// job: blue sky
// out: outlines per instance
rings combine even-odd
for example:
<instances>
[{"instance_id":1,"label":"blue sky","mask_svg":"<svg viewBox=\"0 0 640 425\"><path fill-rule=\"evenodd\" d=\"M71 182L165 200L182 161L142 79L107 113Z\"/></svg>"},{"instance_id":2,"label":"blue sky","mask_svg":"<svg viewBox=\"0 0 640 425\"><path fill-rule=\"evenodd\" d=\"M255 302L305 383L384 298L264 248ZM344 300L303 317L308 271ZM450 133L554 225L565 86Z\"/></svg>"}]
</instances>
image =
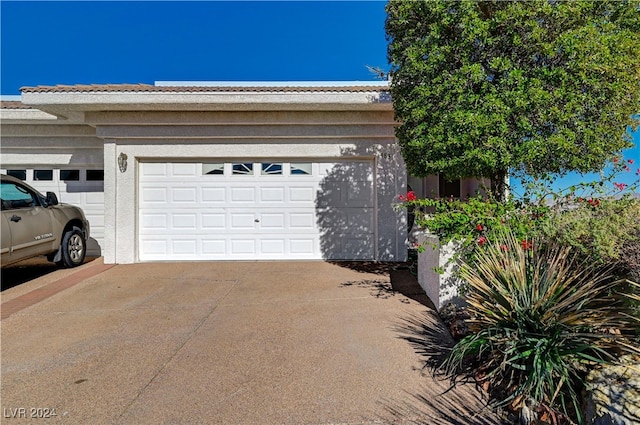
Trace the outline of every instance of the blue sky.
<instances>
[{"instance_id":1,"label":"blue sky","mask_svg":"<svg viewBox=\"0 0 640 425\"><path fill-rule=\"evenodd\" d=\"M384 30L385 1L329 2L264 2L204 2L12 2L3 0L0 4L2 15L2 94L19 94L19 87L27 85L92 83L151 83L162 80L250 81L255 80L374 80L365 65L386 67L386 42Z\"/></svg>"},{"instance_id":2,"label":"blue sky","mask_svg":"<svg viewBox=\"0 0 640 425\"><path fill-rule=\"evenodd\" d=\"M158 81L285 81L375 80L366 65L387 69L384 1L257 1L136 2L124 1L99 2L15 1L1 0L0 5L1 32L0 61L0 94L17 95L21 86L66 84L147 83ZM629 183L637 178L635 171L640 165L640 147L624 152L625 157L636 160L632 171L618 181ZM633 135L636 146L640 145L640 130ZM571 176L568 183L579 181L583 177Z\"/></svg>"}]
</instances>

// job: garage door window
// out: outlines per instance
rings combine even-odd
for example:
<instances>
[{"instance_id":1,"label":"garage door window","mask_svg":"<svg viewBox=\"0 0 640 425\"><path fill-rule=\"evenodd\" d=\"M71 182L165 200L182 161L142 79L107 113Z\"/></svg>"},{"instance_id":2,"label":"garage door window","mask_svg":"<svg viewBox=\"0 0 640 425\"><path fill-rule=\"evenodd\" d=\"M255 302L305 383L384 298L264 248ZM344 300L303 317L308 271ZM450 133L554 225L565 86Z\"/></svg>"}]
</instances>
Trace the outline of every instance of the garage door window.
<instances>
[{"instance_id":1,"label":"garage door window","mask_svg":"<svg viewBox=\"0 0 640 425\"><path fill-rule=\"evenodd\" d=\"M283 170L282 163L262 163L261 166L261 174L264 175L281 175L283 174Z\"/></svg>"},{"instance_id":2,"label":"garage door window","mask_svg":"<svg viewBox=\"0 0 640 425\"><path fill-rule=\"evenodd\" d=\"M291 174L294 175L311 175L312 173L312 164L310 163L291 163Z\"/></svg>"},{"instance_id":3,"label":"garage door window","mask_svg":"<svg viewBox=\"0 0 640 425\"><path fill-rule=\"evenodd\" d=\"M79 181L80 179L80 174L79 170L60 170L60 180L65 181Z\"/></svg>"},{"instance_id":4,"label":"garage door window","mask_svg":"<svg viewBox=\"0 0 640 425\"><path fill-rule=\"evenodd\" d=\"M26 180L26 170L7 170L6 174L15 178L17 178L24 181Z\"/></svg>"},{"instance_id":5,"label":"garage door window","mask_svg":"<svg viewBox=\"0 0 640 425\"><path fill-rule=\"evenodd\" d=\"M206 163L202 165L203 169L203 174L206 175L223 175L224 173L224 163Z\"/></svg>"},{"instance_id":6,"label":"garage door window","mask_svg":"<svg viewBox=\"0 0 640 425\"><path fill-rule=\"evenodd\" d=\"M53 179L53 170L34 170L34 181L52 181Z\"/></svg>"},{"instance_id":7,"label":"garage door window","mask_svg":"<svg viewBox=\"0 0 640 425\"><path fill-rule=\"evenodd\" d=\"M236 163L232 164L232 174L235 175L253 175L253 163Z\"/></svg>"},{"instance_id":8,"label":"garage door window","mask_svg":"<svg viewBox=\"0 0 640 425\"><path fill-rule=\"evenodd\" d=\"M104 170L86 170L86 180L89 181L103 181L104 179Z\"/></svg>"}]
</instances>

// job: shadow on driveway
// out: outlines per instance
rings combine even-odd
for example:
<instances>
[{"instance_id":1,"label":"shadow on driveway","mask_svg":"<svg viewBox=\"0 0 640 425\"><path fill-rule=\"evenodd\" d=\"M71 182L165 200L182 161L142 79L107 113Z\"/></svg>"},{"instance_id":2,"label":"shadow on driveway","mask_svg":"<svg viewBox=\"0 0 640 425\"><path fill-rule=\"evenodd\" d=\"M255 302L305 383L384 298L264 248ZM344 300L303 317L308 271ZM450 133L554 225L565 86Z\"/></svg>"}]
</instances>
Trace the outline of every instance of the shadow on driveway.
<instances>
[{"instance_id":1,"label":"shadow on driveway","mask_svg":"<svg viewBox=\"0 0 640 425\"><path fill-rule=\"evenodd\" d=\"M27 282L47 275L56 272L62 268L49 261L44 257L34 257L36 258L27 259L11 265L2 268L0 278L0 291L4 291ZM85 263L95 260L95 258L86 258Z\"/></svg>"},{"instance_id":2,"label":"shadow on driveway","mask_svg":"<svg viewBox=\"0 0 640 425\"><path fill-rule=\"evenodd\" d=\"M391 280L379 279L367 279L343 283L342 286L354 286L369 290L369 294L376 298L388 299L400 295L420 303L427 308L423 312L401 315L392 329L398 336L409 344L420 358L422 365L422 373L441 383L448 383L435 392L433 387L425 388L420 392L407 392L403 399L388 399L383 402L386 411L399 423L422 424L427 419L440 425L498 425L504 422L486 406L486 402L480 389L474 387L474 382L460 382L458 386L453 386L439 369L454 343L449 331L438 315L432 302L426 295L411 272L404 268L395 269L391 267L386 269ZM386 265L377 264L373 267L358 262L345 267L358 271L371 271L382 270ZM401 302L409 303L401 296ZM413 423L411 418L419 418ZM364 270L357 269L364 266Z\"/></svg>"}]
</instances>

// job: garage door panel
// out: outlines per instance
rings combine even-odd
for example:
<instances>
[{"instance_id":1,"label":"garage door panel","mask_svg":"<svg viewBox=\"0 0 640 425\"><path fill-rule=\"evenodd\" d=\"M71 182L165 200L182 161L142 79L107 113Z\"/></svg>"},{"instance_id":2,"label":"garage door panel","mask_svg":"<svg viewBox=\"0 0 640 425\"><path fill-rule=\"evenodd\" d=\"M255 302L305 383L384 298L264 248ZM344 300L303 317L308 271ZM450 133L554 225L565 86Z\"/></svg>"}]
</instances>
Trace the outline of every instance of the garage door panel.
<instances>
[{"instance_id":1,"label":"garage door panel","mask_svg":"<svg viewBox=\"0 0 640 425\"><path fill-rule=\"evenodd\" d=\"M171 196L172 202L177 203L197 203L197 191L195 187L181 188L175 188L175 187L171 189Z\"/></svg>"},{"instance_id":2,"label":"garage door panel","mask_svg":"<svg viewBox=\"0 0 640 425\"><path fill-rule=\"evenodd\" d=\"M141 163L140 170L141 178L157 176L162 177L167 176L167 169L170 164L162 163Z\"/></svg>"},{"instance_id":3,"label":"garage door panel","mask_svg":"<svg viewBox=\"0 0 640 425\"><path fill-rule=\"evenodd\" d=\"M226 243L226 239L211 239L205 238L202 242L202 254L205 256L220 256L224 257L227 252L226 248L227 244Z\"/></svg>"},{"instance_id":4,"label":"garage door panel","mask_svg":"<svg viewBox=\"0 0 640 425\"><path fill-rule=\"evenodd\" d=\"M141 192L141 201L144 203L166 203L168 199L167 192L167 188L159 187L146 187Z\"/></svg>"},{"instance_id":5,"label":"garage door panel","mask_svg":"<svg viewBox=\"0 0 640 425\"><path fill-rule=\"evenodd\" d=\"M359 232L373 233L373 221L370 209L350 208L341 208L337 209L327 209L320 212L319 217L320 225L321 229L339 234L348 234L354 232Z\"/></svg>"},{"instance_id":6,"label":"garage door panel","mask_svg":"<svg viewBox=\"0 0 640 425\"><path fill-rule=\"evenodd\" d=\"M142 213L141 216L140 225L142 230L151 229L163 229L167 228L168 222L167 214L159 213Z\"/></svg>"},{"instance_id":7,"label":"garage door panel","mask_svg":"<svg viewBox=\"0 0 640 425\"><path fill-rule=\"evenodd\" d=\"M252 213L244 213L230 212L230 224L229 229L232 230L248 230L246 229L254 230L256 226L255 225L255 215Z\"/></svg>"},{"instance_id":8,"label":"garage door panel","mask_svg":"<svg viewBox=\"0 0 640 425\"><path fill-rule=\"evenodd\" d=\"M256 244L254 239L232 239L230 242L230 255L234 256L252 254L256 254Z\"/></svg>"},{"instance_id":9,"label":"garage door panel","mask_svg":"<svg viewBox=\"0 0 640 425\"><path fill-rule=\"evenodd\" d=\"M195 177L199 175L197 164L191 163L175 163L171 165L171 175L178 177Z\"/></svg>"},{"instance_id":10,"label":"garage door panel","mask_svg":"<svg viewBox=\"0 0 640 425\"><path fill-rule=\"evenodd\" d=\"M260 213L259 218L258 229L270 229L285 230L285 213Z\"/></svg>"},{"instance_id":11,"label":"garage door panel","mask_svg":"<svg viewBox=\"0 0 640 425\"><path fill-rule=\"evenodd\" d=\"M230 201L238 203L245 203L247 202L252 203L256 202L256 191L254 187L233 187L229 190L231 191Z\"/></svg>"},{"instance_id":12,"label":"garage door panel","mask_svg":"<svg viewBox=\"0 0 640 425\"><path fill-rule=\"evenodd\" d=\"M203 187L201 190L201 199L203 203L207 203L222 204L226 203L227 199L226 192L227 192L226 188L220 187Z\"/></svg>"},{"instance_id":13,"label":"garage door panel","mask_svg":"<svg viewBox=\"0 0 640 425\"><path fill-rule=\"evenodd\" d=\"M175 228L180 230L184 230L188 229L197 230L197 214L175 214L171 216L172 220L171 225Z\"/></svg>"},{"instance_id":14,"label":"garage door panel","mask_svg":"<svg viewBox=\"0 0 640 425\"><path fill-rule=\"evenodd\" d=\"M169 252L167 248L168 245L166 240L162 239L148 239L141 242L141 247L148 256L158 258L166 256Z\"/></svg>"},{"instance_id":15,"label":"garage door panel","mask_svg":"<svg viewBox=\"0 0 640 425\"><path fill-rule=\"evenodd\" d=\"M220 230L225 229L226 225L226 215L223 211L223 213L202 213L202 229L211 229Z\"/></svg>"},{"instance_id":16,"label":"garage door panel","mask_svg":"<svg viewBox=\"0 0 640 425\"><path fill-rule=\"evenodd\" d=\"M172 242L172 254L179 255L186 255L190 257L197 254L197 242L194 240L185 240L173 239Z\"/></svg>"},{"instance_id":17,"label":"garage door panel","mask_svg":"<svg viewBox=\"0 0 640 425\"><path fill-rule=\"evenodd\" d=\"M290 248L290 253L293 255L312 255L316 254L315 249L316 244L317 240L313 238L293 238L289 240Z\"/></svg>"},{"instance_id":18,"label":"garage door panel","mask_svg":"<svg viewBox=\"0 0 640 425\"><path fill-rule=\"evenodd\" d=\"M273 254L284 255L286 252L285 247L287 242L283 239L260 239L260 252L263 254Z\"/></svg>"},{"instance_id":19,"label":"garage door panel","mask_svg":"<svg viewBox=\"0 0 640 425\"><path fill-rule=\"evenodd\" d=\"M363 260L372 258L373 254L373 237L370 235L364 235L362 236L357 236L343 237L335 241L330 245L325 247L332 259L341 260Z\"/></svg>"},{"instance_id":20,"label":"garage door panel","mask_svg":"<svg viewBox=\"0 0 640 425\"><path fill-rule=\"evenodd\" d=\"M344 205L351 207L373 207L373 187L371 183L366 181L359 181L350 185L344 185L342 188Z\"/></svg>"},{"instance_id":21,"label":"garage door panel","mask_svg":"<svg viewBox=\"0 0 640 425\"><path fill-rule=\"evenodd\" d=\"M317 188L313 186L303 186L299 187L289 187L289 200L292 202L302 202L313 203L315 199L315 195Z\"/></svg>"},{"instance_id":22,"label":"garage door panel","mask_svg":"<svg viewBox=\"0 0 640 425\"><path fill-rule=\"evenodd\" d=\"M319 174L325 178L325 181L357 181L355 180L373 181L373 167L371 162L357 161L346 161L348 162L334 163L323 163L319 164Z\"/></svg>"},{"instance_id":23,"label":"garage door panel","mask_svg":"<svg viewBox=\"0 0 640 425\"><path fill-rule=\"evenodd\" d=\"M277 203L281 203L285 201L285 189L282 187L261 187L260 190L260 199L259 199L261 203L267 203L272 202Z\"/></svg>"},{"instance_id":24,"label":"garage door panel","mask_svg":"<svg viewBox=\"0 0 640 425\"><path fill-rule=\"evenodd\" d=\"M205 175L205 164L168 164L164 167L142 163L139 184L139 257L141 261L224 259L285 259L289 258L310 259L373 259L373 247L360 245L373 243L373 168L371 162L309 163L309 167L298 164L294 167L283 161L276 174L265 174L263 166L253 160L253 174L233 174L233 164L244 164L245 160L216 166L223 174ZM292 174L291 169L308 171Z\"/></svg>"},{"instance_id":25,"label":"garage door panel","mask_svg":"<svg viewBox=\"0 0 640 425\"><path fill-rule=\"evenodd\" d=\"M315 218L313 213L309 212L297 212L289 214L289 226L293 229L300 230L304 229L309 230L315 230Z\"/></svg>"}]
</instances>

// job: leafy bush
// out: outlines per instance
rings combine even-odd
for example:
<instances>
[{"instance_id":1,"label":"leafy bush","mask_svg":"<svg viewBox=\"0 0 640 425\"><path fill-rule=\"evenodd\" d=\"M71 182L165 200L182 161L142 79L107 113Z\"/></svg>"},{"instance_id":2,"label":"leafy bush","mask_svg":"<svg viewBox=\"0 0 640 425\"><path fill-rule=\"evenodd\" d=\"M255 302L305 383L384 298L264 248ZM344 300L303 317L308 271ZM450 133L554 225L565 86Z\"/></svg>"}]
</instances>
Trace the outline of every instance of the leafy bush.
<instances>
[{"instance_id":1,"label":"leafy bush","mask_svg":"<svg viewBox=\"0 0 640 425\"><path fill-rule=\"evenodd\" d=\"M465 370L476 375L481 372L483 381L488 382L493 401L500 406L530 398L537 404L573 417L580 422L578 393L583 383L585 367L615 362L618 354L623 351L640 352L638 345L631 339L638 325L638 321L629 315L625 296L618 292L624 281L615 278L610 268L599 268L593 263L584 262L573 248L555 243L546 244L534 240L525 247L513 232L506 231L478 251L472 264L462 261L460 275L468 285L467 301L471 334L461 340L455 345L442 366L446 373L453 379Z\"/></svg>"},{"instance_id":2,"label":"leafy bush","mask_svg":"<svg viewBox=\"0 0 640 425\"><path fill-rule=\"evenodd\" d=\"M542 227L542 232L546 237L559 243L573 247L600 264L615 264L619 266L621 274L635 280L640 280L640 199L628 198L617 199L607 198L597 199L597 203L579 199L576 208L566 211L559 211L551 215Z\"/></svg>"}]
</instances>

